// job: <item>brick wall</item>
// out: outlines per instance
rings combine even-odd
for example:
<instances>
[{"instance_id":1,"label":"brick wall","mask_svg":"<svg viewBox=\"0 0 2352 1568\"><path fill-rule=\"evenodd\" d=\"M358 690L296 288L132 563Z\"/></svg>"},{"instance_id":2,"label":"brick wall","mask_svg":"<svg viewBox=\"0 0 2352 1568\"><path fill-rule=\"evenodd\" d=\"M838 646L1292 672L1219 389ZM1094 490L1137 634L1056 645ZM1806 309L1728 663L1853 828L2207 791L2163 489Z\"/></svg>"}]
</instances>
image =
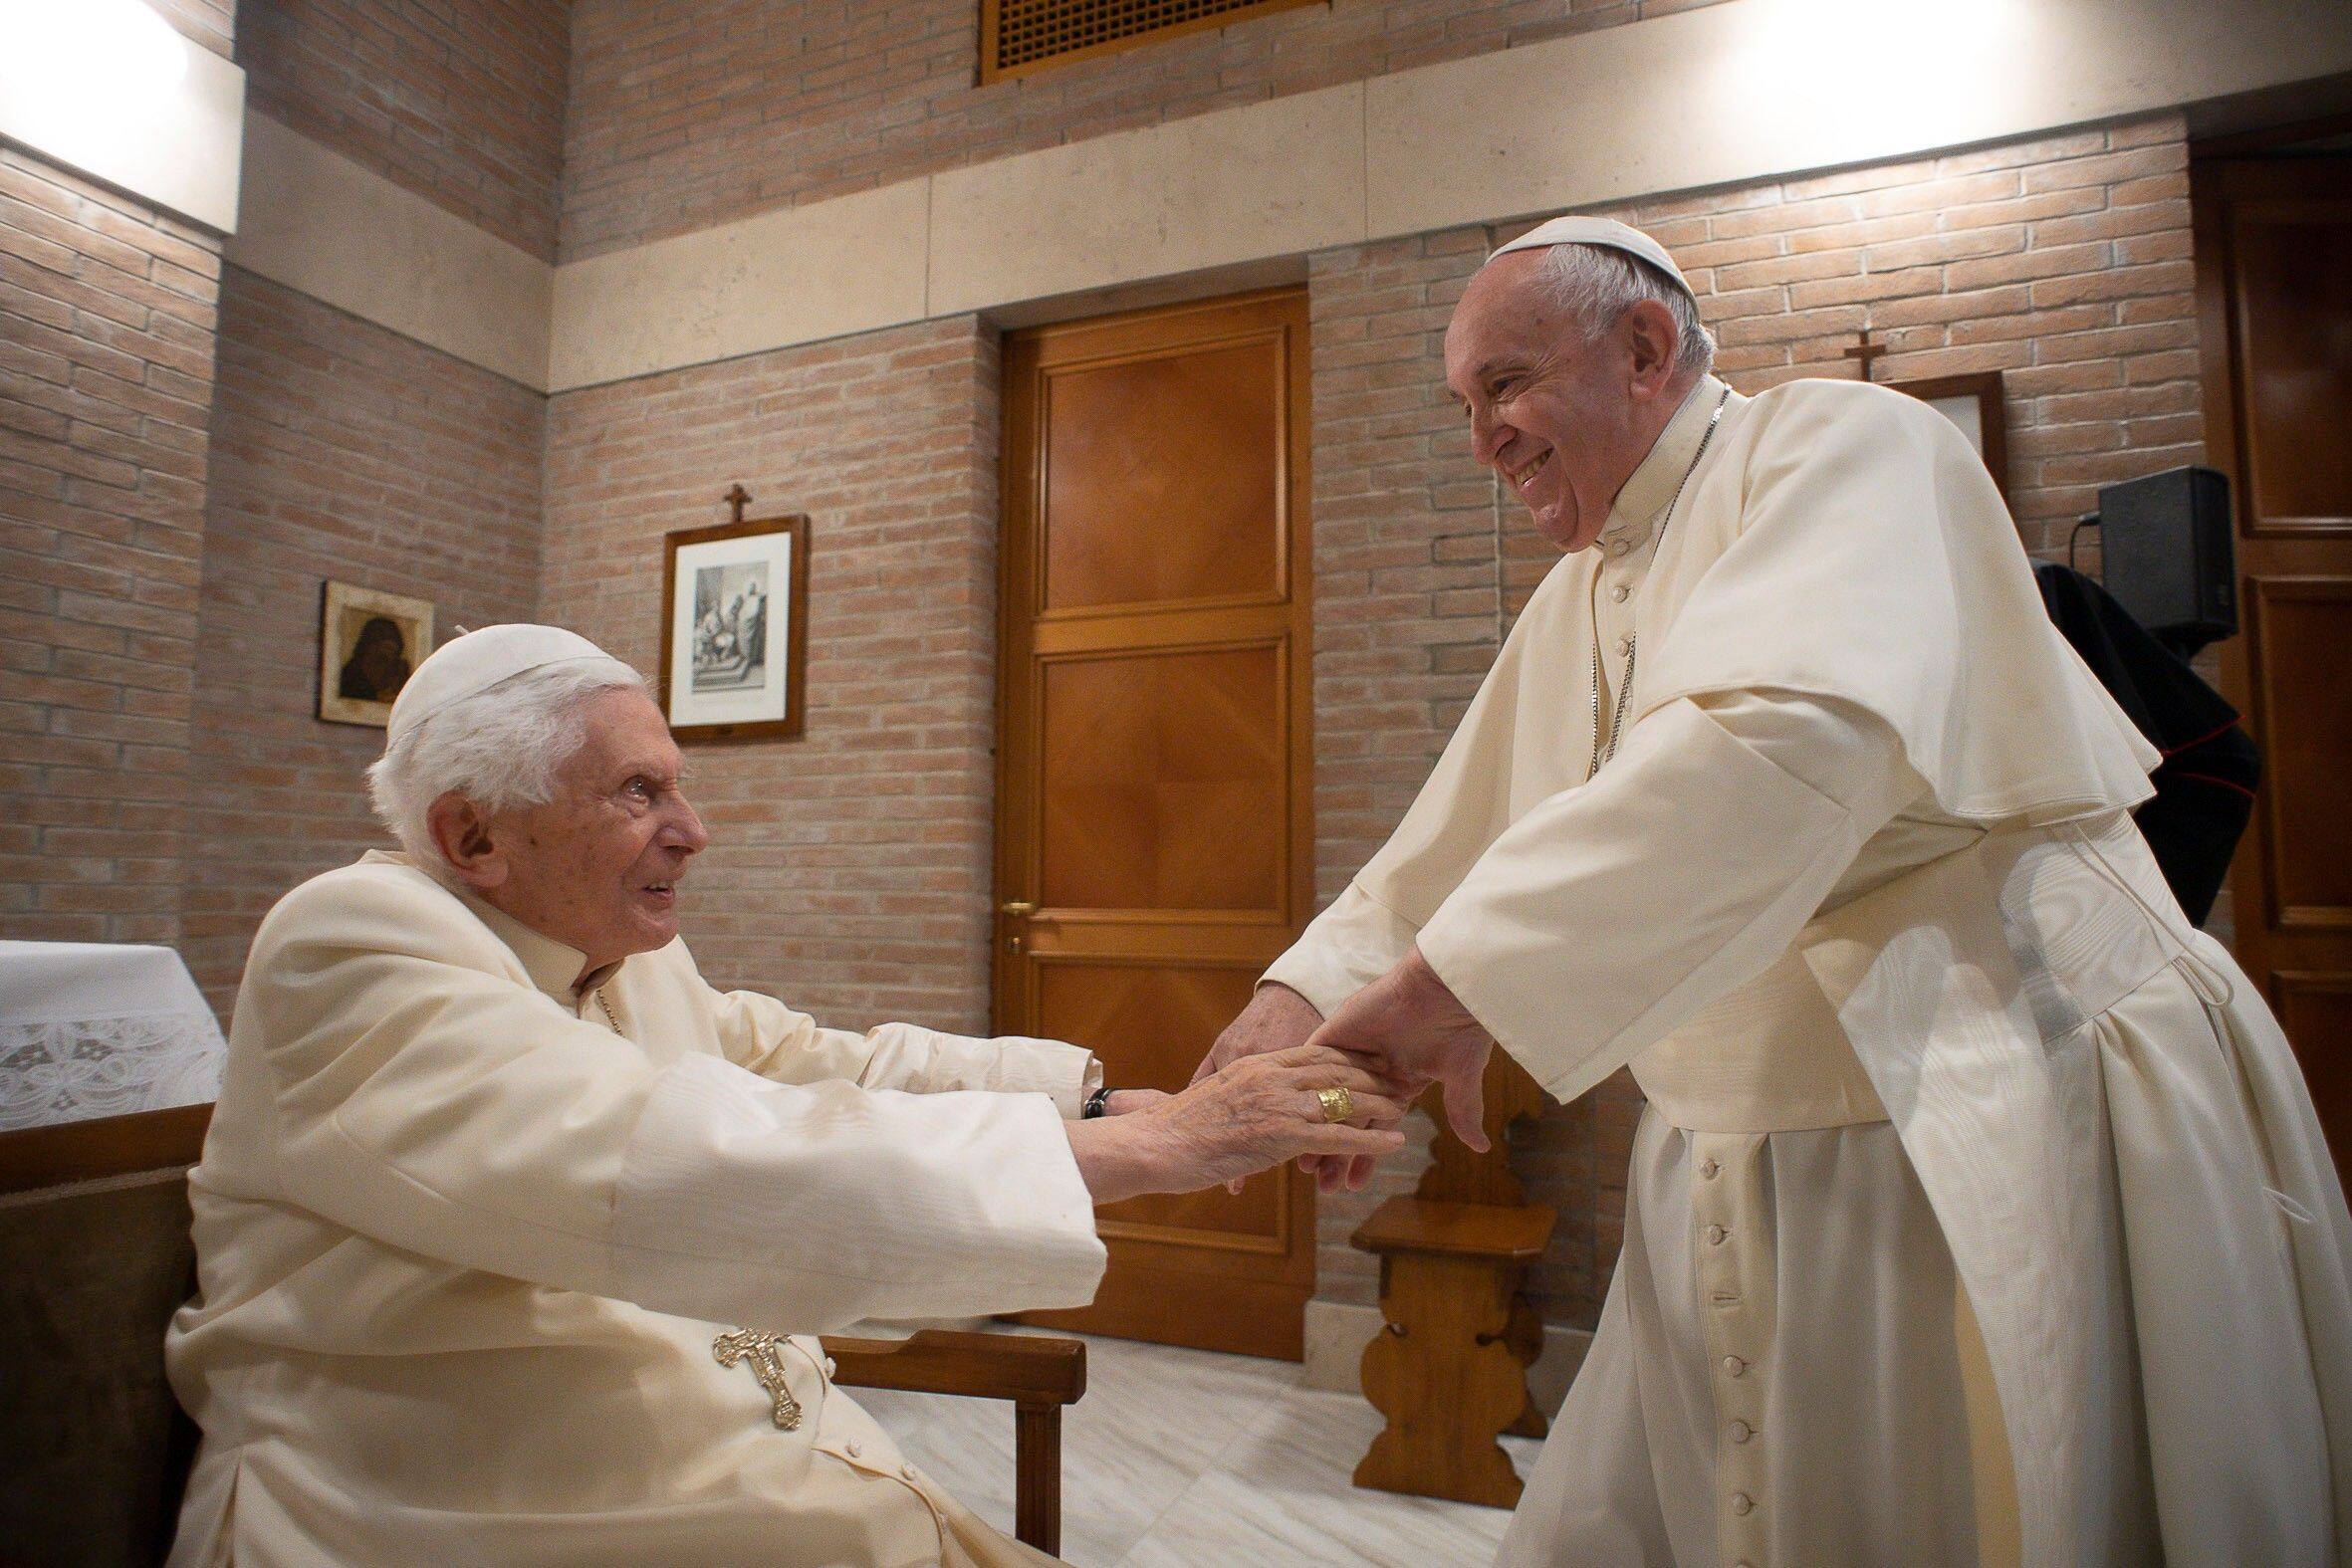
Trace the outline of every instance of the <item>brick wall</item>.
<instances>
[{"instance_id":1,"label":"brick wall","mask_svg":"<svg viewBox=\"0 0 2352 1568\"><path fill-rule=\"evenodd\" d=\"M1675 250L1722 340L1721 369L1746 393L1797 375L1852 375L1840 351L1865 325L1898 350L1878 366L1881 380L1999 368L2005 373L2010 495L2027 548L2051 554L2101 484L2197 459L2202 453L2184 131L2177 116L2162 117L1804 180L1780 181L1617 209ZM1496 232L1468 229L1320 254L1312 262L1318 887L1332 896L1401 815L1495 652L1500 627L1555 559L1469 458L1462 420L1442 387L1442 334L1453 304ZM1622 1072L1586 1098L1522 1129L1513 1157L1533 1198L1558 1206L1562 1224L1533 1283L1547 1317L1592 1324L1620 1238L1624 1176L1640 1097ZM1322 1296L1370 1302L1372 1267L1344 1238L1374 1201L1409 1182L1400 1173L1369 1194L1324 1203L1320 1218Z\"/></svg>"},{"instance_id":2,"label":"brick wall","mask_svg":"<svg viewBox=\"0 0 2352 1568\"><path fill-rule=\"evenodd\" d=\"M979 88L977 0L899 0L861 5L832 0L582 0L575 6L571 104L566 133L563 257L568 260L951 167L1711 3L1707 0L1352 0L1277 13Z\"/></svg>"},{"instance_id":3,"label":"brick wall","mask_svg":"<svg viewBox=\"0 0 2352 1568\"><path fill-rule=\"evenodd\" d=\"M458 6L415 0L246 0L236 54L248 73L249 106L544 260L554 256L571 10L566 0L479 0ZM681 39L702 53L707 40ZM204 0L177 0L184 9Z\"/></svg>"},{"instance_id":4,"label":"brick wall","mask_svg":"<svg viewBox=\"0 0 2352 1568\"><path fill-rule=\"evenodd\" d=\"M217 239L10 147L0 147L0 932L13 938L170 942L177 937L191 694L220 257Z\"/></svg>"},{"instance_id":5,"label":"brick wall","mask_svg":"<svg viewBox=\"0 0 2352 1568\"><path fill-rule=\"evenodd\" d=\"M315 717L321 584L327 578L433 600L441 638L464 626L533 617L539 584L544 397L233 266L224 281L195 691L196 724L183 955L224 1016L259 917L295 883L386 842L367 805L360 773L381 753L382 731L325 722Z\"/></svg>"},{"instance_id":6,"label":"brick wall","mask_svg":"<svg viewBox=\"0 0 2352 1568\"><path fill-rule=\"evenodd\" d=\"M793 348L557 396L550 407L544 615L588 635L650 674L658 669L664 532L724 521L721 493L738 480L754 494L754 508L807 512L812 520L807 734L805 740L689 748L690 791L715 836L684 889L684 932L713 983L766 989L830 1024L859 1027L896 1017L967 1031L986 1027L993 793L994 590L998 362L994 335L965 317Z\"/></svg>"}]
</instances>

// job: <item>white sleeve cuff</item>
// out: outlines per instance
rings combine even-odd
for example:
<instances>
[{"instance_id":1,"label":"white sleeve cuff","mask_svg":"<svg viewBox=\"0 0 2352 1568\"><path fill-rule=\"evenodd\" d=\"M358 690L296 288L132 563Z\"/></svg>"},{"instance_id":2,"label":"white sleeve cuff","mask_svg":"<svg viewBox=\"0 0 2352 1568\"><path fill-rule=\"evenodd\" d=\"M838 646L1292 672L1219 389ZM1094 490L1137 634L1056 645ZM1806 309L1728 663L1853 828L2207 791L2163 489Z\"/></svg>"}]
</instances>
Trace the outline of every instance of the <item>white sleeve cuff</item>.
<instances>
[{"instance_id":1,"label":"white sleeve cuff","mask_svg":"<svg viewBox=\"0 0 2352 1568\"><path fill-rule=\"evenodd\" d=\"M1386 972L1413 946L1416 928L1352 883L1263 975L1262 982L1277 982L1300 994L1326 1018L1359 989Z\"/></svg>"}]
</instances>

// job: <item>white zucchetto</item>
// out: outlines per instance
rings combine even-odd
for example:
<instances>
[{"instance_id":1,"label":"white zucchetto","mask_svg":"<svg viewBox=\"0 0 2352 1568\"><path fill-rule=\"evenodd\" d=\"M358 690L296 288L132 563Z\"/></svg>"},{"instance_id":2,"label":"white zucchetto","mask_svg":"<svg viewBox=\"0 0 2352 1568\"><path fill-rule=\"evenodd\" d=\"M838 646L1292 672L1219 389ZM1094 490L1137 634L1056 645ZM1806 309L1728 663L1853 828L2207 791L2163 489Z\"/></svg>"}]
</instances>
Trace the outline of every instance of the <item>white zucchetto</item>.
<instances>
[{"instance_id":1,"label":"white zucchetto","mask_svg":"<svg viewBox=\"0 0 2352 1568\"><path fill-rule=\"evenodd\" d=\"M1497 249L1488 256L1487 263L1514 251L1547 248L1563 244L1577 244L1613 249L1639 258L1657 268L1696 304L1696 295L1665 248L1646 233L1614 220L1570 215L1551 219Z\"/></svg>"},{"instance_id":2,"label":"white zucchetto","mask_svg":"<svg viewBox=\"0 0 2352 1568\"><path fill-rule=\"evenodd\" d=\"M609 658L604 651L583 636L559 627L527 623L512 623L485 627L462 634L437 648L410 675L393 702L386 729L386 748L442 709L522 674L551 666Z\"/></svg>"}]
</instances>

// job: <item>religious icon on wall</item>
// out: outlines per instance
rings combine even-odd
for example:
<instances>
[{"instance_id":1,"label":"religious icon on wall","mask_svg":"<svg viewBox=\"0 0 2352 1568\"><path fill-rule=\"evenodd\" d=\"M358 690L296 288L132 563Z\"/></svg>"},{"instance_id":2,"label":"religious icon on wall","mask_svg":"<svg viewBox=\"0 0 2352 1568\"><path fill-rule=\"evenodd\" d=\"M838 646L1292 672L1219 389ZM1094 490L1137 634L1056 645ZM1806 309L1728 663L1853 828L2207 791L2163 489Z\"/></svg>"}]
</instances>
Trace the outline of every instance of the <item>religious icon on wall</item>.
<instances>
[{"instance_id":1,"label":"religious icon on wall","mask_svg":"<svg viewBox=\"0 0 2352 1568\"><path fill-rule=\"evenodd\" d=\"M2006 480L2006 427L2001 371L1994 370L1976 373L1886 382L1890 388L1925 401L1958 427L1983 460L2005 502L2008 496Z\"/></svg>"},{"instance_id":2,"label":"religious icon on wall","mask_svg":"<svg viewBox=\"0 0 2352 1568\"><path fill-rule=\"evenodd\" d=\"M803 735L809 520L803 515L744 520L737 500L737 522L666 534L661 685L665 714L678 741L791 738Z\"/></svg>"},{"instance_id":3,"label":"religious icon on wall","mask_svg":"<svg viewBox=\"0 0 2352 1568\"><path fill-rule=\"evenodd\" d=\"M392 702L412 671L434 647L434 605L428 601L329 580L323 582L317 717L324 721L380 728L386 726Z\"/></svg>"}]
</instances>

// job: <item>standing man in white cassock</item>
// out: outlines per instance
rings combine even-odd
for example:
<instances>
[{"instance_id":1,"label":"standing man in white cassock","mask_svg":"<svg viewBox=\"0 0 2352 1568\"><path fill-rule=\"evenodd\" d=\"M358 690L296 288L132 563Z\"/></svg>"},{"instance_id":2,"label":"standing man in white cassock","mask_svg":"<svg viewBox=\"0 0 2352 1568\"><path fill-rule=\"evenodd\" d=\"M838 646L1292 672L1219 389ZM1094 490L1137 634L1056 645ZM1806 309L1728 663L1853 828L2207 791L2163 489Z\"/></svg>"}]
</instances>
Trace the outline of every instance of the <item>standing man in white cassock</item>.
<instances>
[{"instance_id":1,"label":"standing man in white cassock","mask_svg":"<svg viewBox=\"0 0 2352 1568\"><path fill-rule=\"evenodd\" d=\"M2129 815L2156 760L2044 618L2010 520L1979 459L1940 414L1892 391L1850 382L1798 381L1744 399L1707 372L1713 348L1674 261L1649 236L1608 221L1561 218L1501 249L1468 286L1447 335L1447 376L1477 449L1566 556L1534 593L1425 787L1388 842L1279 963L1203 1068L1308 1037L1381 1056L1405 1078L1442 1084L1453 1127L1480 1146L1479 1075L1497 1041L1563 1102L1627 1063L1648 1099L1633 1151L1622 1251L1595 1337L1504 1545L1508 1564L2314 1564L2352 1560L2352 1223L2289 1049L2243 974L2180 914Z\"/></svg>"}]
</instances>

